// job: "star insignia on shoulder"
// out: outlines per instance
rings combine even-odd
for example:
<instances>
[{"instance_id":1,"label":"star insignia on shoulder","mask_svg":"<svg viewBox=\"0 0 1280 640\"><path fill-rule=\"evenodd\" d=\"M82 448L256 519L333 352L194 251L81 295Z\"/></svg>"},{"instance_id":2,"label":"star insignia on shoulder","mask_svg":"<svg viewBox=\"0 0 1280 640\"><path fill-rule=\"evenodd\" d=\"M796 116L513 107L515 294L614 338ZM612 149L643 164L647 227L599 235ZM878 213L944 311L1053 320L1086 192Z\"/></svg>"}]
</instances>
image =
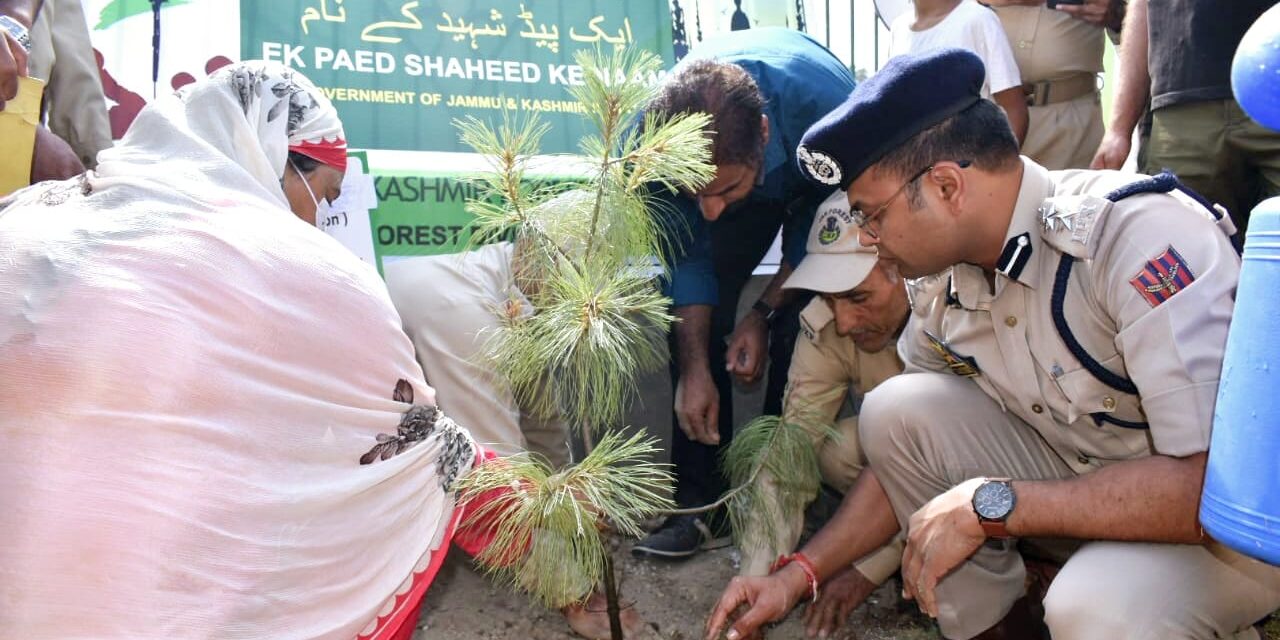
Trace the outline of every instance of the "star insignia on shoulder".
<instances>
[{"instance_id":1,"label":"star insignia on shoulder","mask_svg":"<svg viewBox=\"0 0 1280 640\"><path fill-rule=\"evenodd\" d=\"M1075 211L1060 209L1050 203L1046 203L1038 208L1045 232L1050 233L1056 232L1060 230L1074 231L1074 221Z\"/></svg>"}]
</instances>

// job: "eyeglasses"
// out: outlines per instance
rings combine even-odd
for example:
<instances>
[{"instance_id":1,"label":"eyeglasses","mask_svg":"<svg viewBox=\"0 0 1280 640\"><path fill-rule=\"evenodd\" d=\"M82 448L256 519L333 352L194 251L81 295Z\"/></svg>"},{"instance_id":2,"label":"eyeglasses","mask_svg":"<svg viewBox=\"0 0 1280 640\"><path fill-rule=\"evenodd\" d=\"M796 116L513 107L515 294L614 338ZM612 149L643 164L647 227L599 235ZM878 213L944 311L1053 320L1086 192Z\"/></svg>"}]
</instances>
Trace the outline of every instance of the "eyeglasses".
<instances>
[{"instance_id":1,"label":"eyeglasses","mask_svg":"<svg viewBox=\"0 0 1280 640\"><path fill-rule=\"evenodd\" d=\"M879 207L869 214L865 213L862 210L855 208L850 211L854 224L861 229L865 229L873 222L905 191L908 186L933 170L937 164L931 164L918 171L907 180ZM972 161L962 160L955 163L962 169L970 166Z\"/></svg>"}]
</instances>

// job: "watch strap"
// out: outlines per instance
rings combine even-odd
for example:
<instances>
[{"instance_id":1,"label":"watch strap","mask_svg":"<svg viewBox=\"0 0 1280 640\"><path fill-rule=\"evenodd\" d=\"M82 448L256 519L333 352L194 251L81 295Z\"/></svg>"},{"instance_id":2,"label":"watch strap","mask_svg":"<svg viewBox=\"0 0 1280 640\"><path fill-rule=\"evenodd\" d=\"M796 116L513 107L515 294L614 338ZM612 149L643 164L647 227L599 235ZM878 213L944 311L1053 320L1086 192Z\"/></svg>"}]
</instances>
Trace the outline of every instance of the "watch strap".
<instances>
[{"instance_id":1,"label":"watch strap","mask_svg":"<svg viewBox=\"0 0 1280 640\"><path fill-rule=\"evenodd\" d=\"M1006 525L1006 521L1002 520L987 520L979 516L979 522L985 535L989 538L1000 539L1009 539L1013 537L1009 532Z\"/></svg>"},{"instance_id":2,"label":"watch strap","mask_svg":"<svg viewBox=\"0 0 1280 640\"><path fill-rule=\"evenodd\" d=\"M766 322L766 323L771 324L777 313L776 309L770 306L762 300L757 300L752 304L752 309L761 315Z\"/></svg>"},{"instance_id":3,"label":"watch strap","mask_svg":"<svg viewBox=\"0 0 1280 640\"><path fill-rule=\"evenodd\" d=\"M0 15L0 29L2 29L15 39L28 55L32 49L32 45L28 29L23 25L9 16Z\"/></svg>"}]
</instances>

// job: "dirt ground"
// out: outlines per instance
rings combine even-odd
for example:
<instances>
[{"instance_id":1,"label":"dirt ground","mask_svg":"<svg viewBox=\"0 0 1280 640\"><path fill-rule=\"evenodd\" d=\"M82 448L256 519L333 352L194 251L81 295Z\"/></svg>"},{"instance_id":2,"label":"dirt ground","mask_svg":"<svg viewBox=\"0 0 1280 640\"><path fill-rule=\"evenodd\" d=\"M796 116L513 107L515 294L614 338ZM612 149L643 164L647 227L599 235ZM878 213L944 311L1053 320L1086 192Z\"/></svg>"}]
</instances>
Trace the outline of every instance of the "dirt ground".
<instances>
[{"instance_id":1,"label":"dirt ground","mask_svg":"<svg viewBox=\"0 0 1280 640\"><path fill-rule=\"evenodd\" d=\"M579 637L570 632L560 613L536 607L526 597L496 585L475 571L466 555L454 548L429 594L413 640L571 640ZM736 572L736 551L730 548L706 552L680 564L634 559L625 548L616 555L625 601L633 600L641 615L653 628L647 640L700 640L705 619L724 586ZM847 625L830 640L936 640L940 638L933 623L917 611L914 603L901 600L896 576L885 584L851 615ZM799 608L784 621L768 631L767 638L792 640L805 637ZM1280 620L1272 619L1261 631L1262 640L1280 640Z\"/></svg>"},{"instance_id":2,"label":"dirt ground","mask_svg":"<svg viewBox=\"0 0 1280 640\"><path fill-rule=\"evenodd\" d=\"M414 640L567 640L575 638L559 613L535 606L526 597L496 585L475 571L466 555L454 548L430 592ZM621 577L624 601L633 600L640 614L654 628L650 638L666 640L700 640L705 618L727 582L735 574L737 554L732 547L703 553L685 562L658 562L631 557L627 544L616 556ZM932 623L916 611L915 604L901 601L897 594L900 589L895 577L885 584L852 614L844 630L830 638L838 640L921 640L939 638ZM804 632L799 609L768 633L769 638L803 638Z\"/></svg>"},{"instance_id":3,"label":"dirt ground","mask_svg":"<svg viewBox=\"0 0 1280 640\"><path fill-rule=\"evenodd\" d=\"M559 613L533 605L527 597L499 586L476 572L467 556L454 547L429 593L413 640L568 640L576 638ZM639 614L654 628L648 640L696 640L702 638L705 619L727 583L737 572L737 553L732 547L703 553L684 562L661 562L632 558L628 540L615 556L624 601L634 601ZM920 613L914 603L899 598L901 587L895 575L851 615L848 624L830 640L931 640L940 638L932 621ZM643 429L659 440L661 449L669 452L671 391L665 368L641 380L639 399L627 423ZM733 397L735 421L739 425L758 414L762 399L762 384L750 389L737 388ZM791 640L805 637L800 608L768 632L768 638ZM745 313L768 279L756 275L743 293L739 311ZM1280 619L1272 619L1261 633L1264 640L1280 640ZM815 506L808 515L811 530L831 513Z\"/></svg>"}]
</instances>

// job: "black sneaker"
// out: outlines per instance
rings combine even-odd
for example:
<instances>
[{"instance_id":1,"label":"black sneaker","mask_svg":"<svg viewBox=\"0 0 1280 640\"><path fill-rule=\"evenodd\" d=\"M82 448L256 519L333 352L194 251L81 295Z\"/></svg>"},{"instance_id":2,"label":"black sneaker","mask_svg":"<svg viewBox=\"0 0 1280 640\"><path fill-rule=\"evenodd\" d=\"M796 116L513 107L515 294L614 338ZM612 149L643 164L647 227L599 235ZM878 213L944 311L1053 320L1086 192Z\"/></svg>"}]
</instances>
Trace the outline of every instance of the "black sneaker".
<instances>
[{"instance_id":1,"label":"black sneaker","mask_svg":"<svg viewBox=\"0 0 1280 640\"><path fill-rule=\"evenodd\" d=\"M632 554L639 556L670 558L684 558L692 556L700 550L708 550L724 547L731 543L731 536L716 536L700 517L689 515L678 515L670 517L657 529L632 547Z\"/></svg>"}]
</instances>

